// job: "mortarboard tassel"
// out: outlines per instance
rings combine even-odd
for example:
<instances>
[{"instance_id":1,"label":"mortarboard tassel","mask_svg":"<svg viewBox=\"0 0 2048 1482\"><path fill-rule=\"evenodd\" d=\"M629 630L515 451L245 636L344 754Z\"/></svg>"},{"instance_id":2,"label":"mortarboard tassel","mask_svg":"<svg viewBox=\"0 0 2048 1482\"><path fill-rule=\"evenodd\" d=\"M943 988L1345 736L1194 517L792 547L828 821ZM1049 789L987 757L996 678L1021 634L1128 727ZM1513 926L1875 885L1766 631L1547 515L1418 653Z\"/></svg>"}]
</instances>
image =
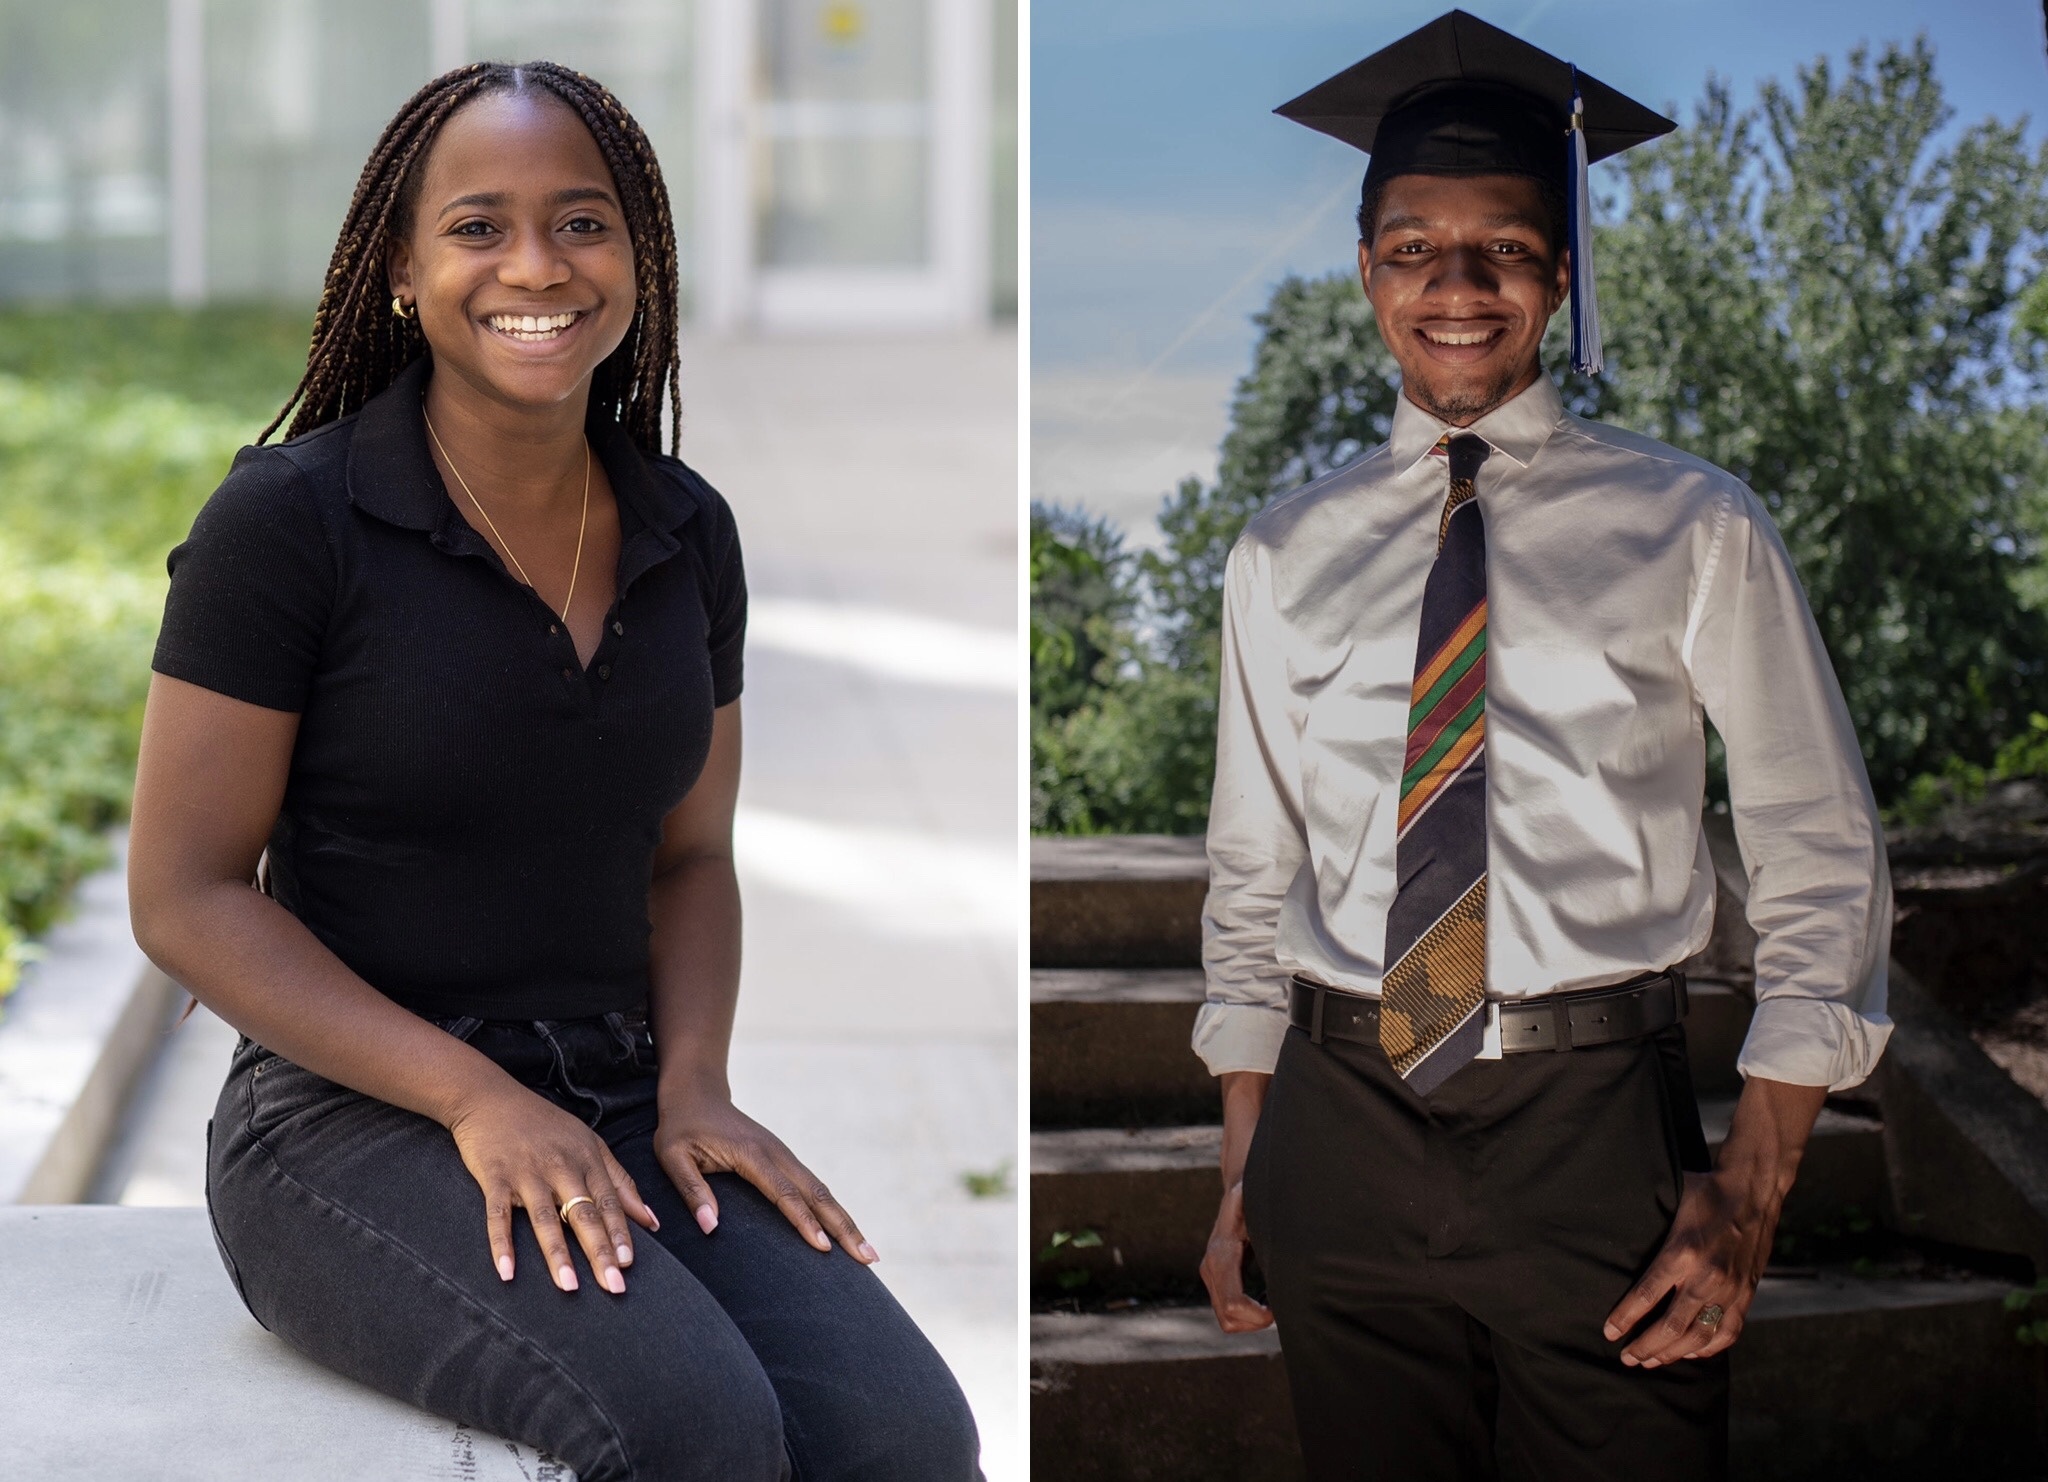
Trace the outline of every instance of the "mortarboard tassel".
<instances>
[{"instance_id":1,"label":"mortarboard tassel","mask_svg":"<svg viewBox=\"0 0 2048 1482\"><path fill-rule=\"evenodd\" d=\"M1589 171L1582 101L1578 91L1576 68L1573 68L1573 91L1567 147L1569 151L1567 200L1568 234L1571 255L1569 279L1573 370L1583 374L1599 374L1604 366L1603 348L1593 272Z\"/></svg>"}]
</instances>

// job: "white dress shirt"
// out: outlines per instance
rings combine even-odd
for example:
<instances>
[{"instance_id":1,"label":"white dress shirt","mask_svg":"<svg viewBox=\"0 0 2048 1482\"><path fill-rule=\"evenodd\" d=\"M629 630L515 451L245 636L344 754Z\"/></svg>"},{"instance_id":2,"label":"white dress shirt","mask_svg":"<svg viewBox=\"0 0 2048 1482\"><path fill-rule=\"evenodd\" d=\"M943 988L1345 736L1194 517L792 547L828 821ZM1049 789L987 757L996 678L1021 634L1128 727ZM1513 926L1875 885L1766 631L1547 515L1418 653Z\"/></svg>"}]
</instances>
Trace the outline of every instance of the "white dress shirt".
<instances>
[{"instance_id":1,"label":"white dress shirt","mask_svg":"<svg viewBox=\"0 0 2048 1482\"><path fill-rule=\"evenodd\" d=\"M1706 714L1725 741L1733 820L1750 881L1747 915L1757 932L1755 1016L1738 1063L1743 1075L1843 1090L1868 1077L1891 1030L1884 1012L1892 903L1880 823L1840 689L1781 539L1754 493L1725 471L1650 439L1566 414L1552 381L1545 377L1470 427L1492 446L1476 482L1487 539L1487 995L1503 1001L1612 983L1683 961L1709 940L1716 884L1702 825ZM1213 1073L1272 1070L1287 1027L1286 984L1295 971L1347 991L1378 993L1396 877L1396 819L1423 591L1448 486L1445 461L1427 456L1447 427L1401 397L1388 443L1260 511L1235 545L1226 569L1217 765L1207 841L1211 880L1203 918L1207 994L1193 1042Z\"/></svg>"}]
</instances>

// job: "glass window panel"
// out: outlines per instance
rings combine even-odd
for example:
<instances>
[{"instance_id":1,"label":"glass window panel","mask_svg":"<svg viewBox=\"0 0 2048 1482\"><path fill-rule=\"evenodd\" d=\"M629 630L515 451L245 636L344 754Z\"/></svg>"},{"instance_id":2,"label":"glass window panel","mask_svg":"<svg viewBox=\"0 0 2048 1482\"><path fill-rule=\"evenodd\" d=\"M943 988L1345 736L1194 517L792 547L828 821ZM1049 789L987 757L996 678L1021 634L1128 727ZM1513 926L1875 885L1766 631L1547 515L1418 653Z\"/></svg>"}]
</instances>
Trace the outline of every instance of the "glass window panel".
<instances>
[{"instance_id":1,"label":"glass window panel","mask_svg":"<svg viewBox=\"0 0 2048 1482\"><path fill-rule=\"evenodd\" d=\"M760 0L757 7L758 101L756 253L763 266L822 268L917 268L928 260L931 128L929 18L927 0Z\"/></svg>"},{"instance_id":2,"label":"glass window panel","mask_svg":"<svg viewBox=\"0 0 2048 1482\"><path fill-rule=\"evenodd\" d=\"M161 296L166 287L166 158L163 139L165 14L164 0L100 0L91 6L36 0L0 0L0 300L125 299Z\"/></svg>"},{"instance_id":3,"label":"glass window panel","mask_svg":"<svg viewBox=\"0 0 2048 1482\"><path fill-rule=\"evenodd\" d=\"M319 295L329 258L365 160L387 120L428 77L428 7L409 0L208 0L206 15L207 123L207 280L209 297L312 303Z\"/></svg>"},{"instance_id":4,"label":"glass window panel","mask_svg":"<svg viewBox=\"0 0 2048 1482\"><path fill-rule=\"evenodd\" d=\"M760 242L761 261L783 267L920 266L926 258L927 143L922 139L886 139L813 136L775 140L768 152Z\"/></svg>"}]
</instances>

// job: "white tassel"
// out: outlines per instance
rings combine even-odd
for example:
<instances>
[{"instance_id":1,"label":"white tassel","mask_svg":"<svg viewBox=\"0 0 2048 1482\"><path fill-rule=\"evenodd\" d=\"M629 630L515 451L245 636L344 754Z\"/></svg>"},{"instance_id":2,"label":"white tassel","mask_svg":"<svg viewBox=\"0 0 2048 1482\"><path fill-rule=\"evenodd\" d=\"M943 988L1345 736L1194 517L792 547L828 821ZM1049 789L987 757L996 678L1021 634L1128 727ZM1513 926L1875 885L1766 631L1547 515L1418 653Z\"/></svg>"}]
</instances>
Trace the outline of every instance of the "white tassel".
<instances>
[{"instance_id":1,"label":"white tassel","mask_svg":"<svg viewBox=\"0 0 2048 1482\"><path fill-rule=\"evenodd\" d=\"M1568 138L1570 183L1567 197L1571 259L1570 274L1572 369L1583 374L1599 374L1604 366L1603 347L1594 280L1589 172L1581 102L1575 84Z\"/></svg>"}]
</instances>

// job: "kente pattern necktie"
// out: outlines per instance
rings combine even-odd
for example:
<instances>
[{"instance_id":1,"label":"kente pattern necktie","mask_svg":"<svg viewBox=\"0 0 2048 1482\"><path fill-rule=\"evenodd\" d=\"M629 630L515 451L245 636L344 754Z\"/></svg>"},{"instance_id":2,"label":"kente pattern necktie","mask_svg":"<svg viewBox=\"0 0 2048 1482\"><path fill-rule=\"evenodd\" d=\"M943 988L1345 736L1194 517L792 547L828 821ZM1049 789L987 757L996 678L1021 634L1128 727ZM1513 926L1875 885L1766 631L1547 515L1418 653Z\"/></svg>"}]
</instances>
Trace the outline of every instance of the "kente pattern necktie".
<instances>
[{"instance_id":1,"label":"kente pattern necktie","mask_svg":"<svg viewBox=\"0 0 2048 1482\"><path fill-rule=\"evenodd\" d=\"M1477 434L1445 435L1433 452L1448 455L1449 489L1440 522L1437 555L1425 585L1398 814L1396 896L1389 913L1379 1026L1380 1042L1392 1065L1417 1094L1426 1096L1483 1047L1487 862L1485 756L1485 689L1487 622L1484 521L1476 497L1475 476L1491 448Z\"/></svg>"}]
</instances>

